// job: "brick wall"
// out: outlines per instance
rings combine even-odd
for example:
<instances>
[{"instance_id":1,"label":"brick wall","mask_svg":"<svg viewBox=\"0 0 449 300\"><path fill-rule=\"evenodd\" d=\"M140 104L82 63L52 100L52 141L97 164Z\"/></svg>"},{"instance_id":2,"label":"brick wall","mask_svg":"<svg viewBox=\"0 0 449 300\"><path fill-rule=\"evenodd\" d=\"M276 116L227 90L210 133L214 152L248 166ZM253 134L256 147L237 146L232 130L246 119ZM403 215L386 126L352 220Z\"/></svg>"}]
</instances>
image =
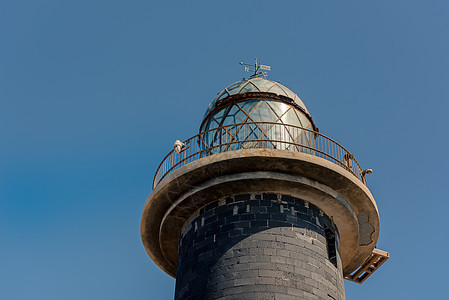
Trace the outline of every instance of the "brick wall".
<instances>
[{"instance_id":1,"label":"brick wall","mask_svg":"<svg viewBox=\"0 0 449 300\"><path fill-rule=\"evenodd\" d=\"M338 231L332 221L317 207L303 200L286 195L272 194L253 195L245 194L218 200L202 208L187 221L180 237L175 299L336 299L341 300L345 299L339 247Z\"/></svg>"}]
</instances>

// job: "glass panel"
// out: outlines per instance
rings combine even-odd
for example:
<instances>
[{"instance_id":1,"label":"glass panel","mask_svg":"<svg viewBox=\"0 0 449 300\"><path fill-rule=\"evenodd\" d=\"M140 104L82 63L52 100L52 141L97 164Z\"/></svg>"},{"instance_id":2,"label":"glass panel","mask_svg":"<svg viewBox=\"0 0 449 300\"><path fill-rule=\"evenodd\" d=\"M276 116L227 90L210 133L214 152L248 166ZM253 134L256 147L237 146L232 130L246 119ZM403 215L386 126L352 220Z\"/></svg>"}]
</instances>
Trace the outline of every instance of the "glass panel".
<instances>
[{"instance_id":1,"label":"glass panel","mask_svg":"<svg viewBox=\"0 0 449 300\"><path fill-rule=\"evenodd\" d=\"M261 100L246 100L248 101L243 101L238 103L238 104L245 112L249 114L253 109Z\"/></svg>"},{"instance_id":2,"label":"glass panel","mask_svg":"<svg viewBox=\"0 0 449 300\"><path fill-rule=\"evenodd\" d=\"M217 122L221 122L221 118L222 119L225 112L227 111L228 107L225 107L214 114L211 116L217 120Z\"/></svg>"},{"instance_id":3,"label":"glass panel","mask_svg":"<svg viewBox=\"0 0 449 300\"><path fill-rule=\"evenodd\" d=\"M315 149L315 136L313 132L308 131L306 134L308 139L309 146L314 149Z\"/></svg>"},{"instance_id":4,"label":"glass panel","mask_svg":"<svg viewBox=\"0 0 449 300\"><path fill-rule=\"evenodd\" d=\"M268 105L266 101L262 101L258 106L250 115L250 116L254 121L255 122L274 122L278 118L277 117L273 111Z\"/></svg>"},{"instance_id":5,"label":"glass panel","mask_svg":"<svg viewBox=\"0 0 449 300\"><path fill-rule=\"evenodd\" d=\"M239 110L240 111L235 114L235 124L241 123L247 121L247 116L243 111Z\"/></svg>"},{"instance_id":6,"label":"glass panel","mask_svg":"<svg viewBox=\"0 0 449 300\"><path fill-rule=\"evenodd\" d=\"M273 140L273 146L277 149L286 149L289 145L289 143L284 143L287 142L292 142L293 140L290 136L287 130L288 129L285 125L281 124L274 124L276 125L272 125L270 129L268 130L267 135L270 140Z\"/></svg>"},{"instance_id":7,"label":"glass panel","mask_svg":"<svg viewBox=\"0 0 449 300\"><path fill-rule=\"evenodd\" d=\"M248 133L246 139L249 140L255 141L260 139L262 136L262 130L255 124L246 125L248 126Z\"/></svg>"},{"instance_id":8,"label":"glass panel","mask_svg":"<svg viewBox=\"0 0 449 300\"><path fill-rule=\"evenodd\" d=\"M264 124L250 124L248 125L247 126L247 136L245 140L247 141L245 144L245 148L264 148L264 144L266 144L267 139L263 133L263 130L267 130L264 128Z\"/></svg>"},{"instance_id":9,"label":"glass panel","mask_svg":"<svg viewBox=\"0 0 449 300\"><path fill-rule=\"evenodd\" d=\"M303 114L301 112L297 111L297 113L299 117L300 121L302 125L301 126L305 128L313 130L311 129L313 129L311 124L307 117Z\"/></svg>"},{"instance_id":10,"label":"glass panel","mask_svg":"<svg viewBox=\"0 0 449 300\"><path fill-rule=\"evenodd\" d=\"M292 108L287 112L287 113L283 115L281 119L282 121L282 123L297 126L302 127L302 125L298 118L298 117L294 110L296 109Z\"/></svg>"},{"instance_id":11,"label":"glass panel","mask_svg":"<svg viewBox=\"0 0 449 300\"><path fill-rule=\"evenodd\" d=\"M273 87L269 88L271 89L267 91L275 94L287 96L286 92L282 89L276 84L274 85L273 86Z\"/></svg>"},{"instance_id":12,"label":"glass panel","mask_svg":"<svg viewBox=\"0 0 449 300\"><path fill-rule=\"evenodd\" d=\"M203 127L202 132L213 128L214 128L218 127L214 125L212 128L213 123L217 124L218 126L217 121L219 123L220 123L223 116L226 111L227 111L228 107L224 107L226 108L221 109L211 116L207 123L207 125ZM214 118L217 122L216 122L211 118Z\"/></svg>"},{"instance_id":13,"label":"glass panel","mask_svg":"<svg viewBox=\"0 0 449 300\"><path fill-rule=\"evenodd\" d=\"M209 121L206 128L208 129L206 130L210 130L215 128L218 127L219 124L211 118L210 120L209 118Z\"/></svg>"},{"instance_id":14,"label":"glass panel","mask_svg":"<svg viewBox=\"0 0 449 300\"><path fill-rule=\"evenodd\" d=\"M239 123L243 121L243 120L246 116L237 106L233 105L230 110L222 124L225 125L227 125Z\"/></svg>"},{"instance_id":15,"label":"glass panel","mask_svg":"<svg viewBox=\"0 0 449 300\"><path fill-rule=\"evenodd\" d=\"M311 148L315 148L314 147L313 133L305 131L301 131L300 134L296 140L295 144L307 146ZM300 152L309 153L311 153L311 150L309 148L303 147L298 147Z\"/></svg>"},{"instance_id":16,"label":"glass panel","mask_svg":"<svg viewBox=\"0 0 449 300\"><path fill-rule=\"evenodd\" d=\"M246 84L246 81L240 81L233 84L228 87L227 88L228 91L230 95L232 95L237 94L240 89L242 85Z\"/></svg>"},{"instance_id":17,"label":"glass panel","mask_svg":"<svg viewBox=\"0 0 449 300\"><path fill-rule=\"evenodd\" d=\"M258 77L250 80L260 91L264 92L268 91L269 88L274 84L272 81L262 78Z\"/></svg>"},{"instance_id":18,"label":"glass panel","mask_svg":"<svg viewBox=\"0 0 449 300\"><path fill-rule=\"evenodd\" d=\"M274 111L278 118L284 114L291 106L288 105L284 103L276 101L266 101L268 104Z\"/></svg>"},{"instance_id":19,"label":"glass panel","mask_svg":"<svg viewBox=\"0 0 449 300\"><path fill-rule=\"evenodd\" d=\"M256 86L251 83L252 82L247 82L247 83L239 92L239 94L250 92L259 92L259 91Z\"/></svg>"},{"instance_id":20,"label":"glass panel","mask_svg":"<svg viewBox=\"0 0 449 300\"><path fill-rule=\"evenodd\" d=\"M225 134L223 129L216 129L218 130L214 131L210 138L211 142L210 145L212 154L213 153L217 153L221 152L221 146L223 142L223 135Z\"/></svg>"}]
</instances>

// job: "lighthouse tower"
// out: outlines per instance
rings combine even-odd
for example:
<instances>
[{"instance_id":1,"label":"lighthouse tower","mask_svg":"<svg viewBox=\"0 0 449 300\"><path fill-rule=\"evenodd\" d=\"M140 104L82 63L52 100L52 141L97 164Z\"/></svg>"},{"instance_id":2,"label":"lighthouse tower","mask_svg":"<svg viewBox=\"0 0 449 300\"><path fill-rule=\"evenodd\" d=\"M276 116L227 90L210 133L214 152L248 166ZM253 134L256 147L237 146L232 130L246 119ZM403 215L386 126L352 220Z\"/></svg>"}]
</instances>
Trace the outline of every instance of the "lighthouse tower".
<instances>
[{"instance_id":1,"label":"lighthouse tower","mask_svg":"<svg viewBox=\"0 0 449 300\"><path fill-rule=\"evenodd\" d=\"M367 186L365 175L371 173L371 169L363 170L353 155L336 141L320 133L306 107L297 94L282 84L264 78L259 70L269 68L256 62L254 75L226 87L210 104L201 123L199 134L184 141L176 141L173 150L163 159L156 172L152 192L145 203L141 224L142 241L150 257L163 270L176 279L175 299L345 299L343 278L362 284L390 255L376 248L379 235L379 214L376 203Z\"/></svg>"}]
</instances>

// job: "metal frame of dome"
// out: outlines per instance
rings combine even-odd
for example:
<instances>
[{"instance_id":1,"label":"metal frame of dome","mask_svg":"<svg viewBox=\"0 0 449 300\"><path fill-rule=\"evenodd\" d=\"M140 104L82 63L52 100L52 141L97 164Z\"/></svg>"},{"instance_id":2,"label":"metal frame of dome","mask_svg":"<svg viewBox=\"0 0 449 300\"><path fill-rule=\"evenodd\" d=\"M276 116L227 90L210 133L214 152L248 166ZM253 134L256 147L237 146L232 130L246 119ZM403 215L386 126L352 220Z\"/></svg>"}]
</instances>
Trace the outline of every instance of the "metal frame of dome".
<instances>
[{"instance_id":1,"label":"metal frame of dome","mask_svg":"<svg viewBox=\"0 0 449 300\"><path fill-rule=\"evenodd\" d=\"M251 100L259 100L257 99L272 100L282 102L293 106L297 109L303 113L310 122L313 128L313 130L319 132L311 116L305 108L301 106L296 102L292 99L286 96L278 95L274 93L268 92L247 92L247 93L231 95L217 101L212 109L208 111L203 120L200 126L200 132L204 129L203 127L209 119L214 113L228 105L233 104L244 101Z\"/></svg>"}]
</instances>

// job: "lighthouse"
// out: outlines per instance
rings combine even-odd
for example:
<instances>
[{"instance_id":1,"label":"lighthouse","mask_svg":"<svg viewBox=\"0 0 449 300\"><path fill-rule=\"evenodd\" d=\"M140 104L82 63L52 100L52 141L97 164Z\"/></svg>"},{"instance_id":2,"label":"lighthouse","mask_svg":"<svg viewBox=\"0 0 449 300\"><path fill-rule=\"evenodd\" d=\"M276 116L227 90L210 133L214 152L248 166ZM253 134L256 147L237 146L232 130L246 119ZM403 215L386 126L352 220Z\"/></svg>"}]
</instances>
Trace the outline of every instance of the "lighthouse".
<instances>
[{"instance_id":1,"label":"lighthouse","mask_svg":"<svg viewBox=\"0 0 449 300\"><path fill-rule=\"evenodd\" d=\"M269 66L258 64L257 59L254 65L246 65L246 70L253 72L250 77L231 84L222 90L207 108L197 135L183 141L176 140L172 150L162 160L155 174L152 191L145 203L141 223L141 235L144 246L151 259L165 272L176 279L175 299L345 299L344 279L362 283L389 258L389 253L376 248L380 228L378 207L367 185L366 175L372 173L371 169L363 169L354 155L332 138L321 133L304 103L296 93L281 83L266 78Z\"/></svg>"}]
</instances>

